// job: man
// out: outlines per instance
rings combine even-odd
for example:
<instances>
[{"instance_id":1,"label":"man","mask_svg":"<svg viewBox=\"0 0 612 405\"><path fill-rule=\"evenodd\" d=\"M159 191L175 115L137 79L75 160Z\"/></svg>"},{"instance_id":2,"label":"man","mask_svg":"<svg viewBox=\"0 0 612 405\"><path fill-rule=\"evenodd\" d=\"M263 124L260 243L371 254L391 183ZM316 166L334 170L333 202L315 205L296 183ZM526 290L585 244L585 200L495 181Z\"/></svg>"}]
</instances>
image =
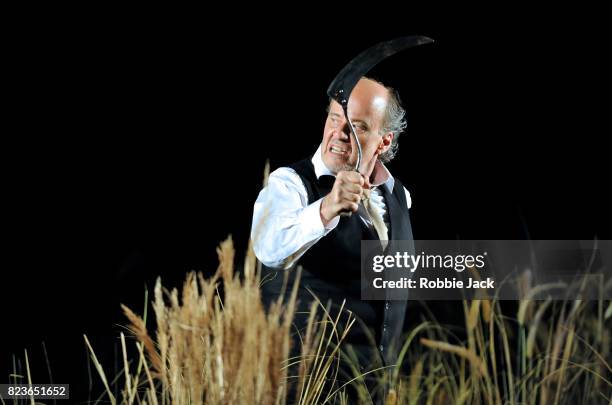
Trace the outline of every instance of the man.
<instances>
[{"instance_id":1,"label":"man","mask_svg":"<svg viewBox=\"0 0 612 405\"><path fill-rule=\"evenodd\" d=\"M353 171L357 158L356 147L342 108L335 100L331 100L320 146L311 158L275 170L269 177L267 186L261 191L255 203L251 236L256 256L267 268L264 277L272 280L263 284L264 299L269 302L279 295L282 284L282 271L294 268L298 265L303 267L299 298L302 305L297 311L307 310L313 298L309 290L325 305L329 299L336 308L346 299L346 306L359 320L349 335L349 342L355 346L367 347L373 335L378 346L383 341L386 328L402 328L403 319L393 319L394 326L386 324L390 319L385 309L390 303L361 300L360 259L361 240L412 240L412 234L408 211L411 205L410 193L393 177L384 164L392 159L397 151L398 137L406 125L403 110L395 91L371 79L362 78L353 89L348 104L348 116L353 124L363 150L360 172ZM296 325L303 328L307 314L296 314Z\"/></svg>"}]
</instances>

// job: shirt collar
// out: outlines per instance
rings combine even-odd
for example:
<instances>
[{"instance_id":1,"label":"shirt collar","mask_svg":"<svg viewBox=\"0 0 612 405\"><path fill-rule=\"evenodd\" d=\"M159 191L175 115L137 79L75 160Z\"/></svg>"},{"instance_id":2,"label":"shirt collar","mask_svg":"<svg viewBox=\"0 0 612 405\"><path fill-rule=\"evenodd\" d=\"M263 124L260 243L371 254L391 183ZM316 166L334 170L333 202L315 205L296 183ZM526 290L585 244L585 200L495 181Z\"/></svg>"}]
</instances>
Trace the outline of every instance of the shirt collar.
<instances>
[{"instance_id":1,"label":"shirt collar","mask_svg":"<svg viewBox=\"0 0 612 405\"><path fill-rule=\"evenodd\" d=\"M389 192L392 193L393 191L395 181L392 175L383 163L379 160L377 160L373 173L374 182L372 182L372 186L379 186L384 184ZM324 175L330 175L335 177L335 174L330 170L327 167L324 163L322 157L322 145L321 143L310 161L312 161L317 179Z\"/></svg>"}]
</instances>

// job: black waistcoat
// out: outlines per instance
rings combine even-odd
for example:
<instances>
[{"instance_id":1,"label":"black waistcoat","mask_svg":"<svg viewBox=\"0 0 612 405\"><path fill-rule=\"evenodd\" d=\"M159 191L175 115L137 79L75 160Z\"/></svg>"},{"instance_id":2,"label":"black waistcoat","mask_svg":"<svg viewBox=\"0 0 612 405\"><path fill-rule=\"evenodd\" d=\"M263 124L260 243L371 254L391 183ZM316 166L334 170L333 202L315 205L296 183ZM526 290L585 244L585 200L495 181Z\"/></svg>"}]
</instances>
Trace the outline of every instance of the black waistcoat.
<instances>
[{"instance_id":1,"label":"black waistcoat","mask_svg":"<svg viewBox=\"0 0 612 405\"><path fill-rule=\"evenodd\" d=\"M299 299L302 305L299 310L307 310L307 305L312 299L309 289L325 304L330 299L334 307L339 307L345 298L345 307L362 320L364 324L373 329L374 336L379 337L383 316L383 302L361 300L361 240L377 240L378 236L373 229L366 226L359 215L354 214L349 217L341 217L337 227L311 247L298 261L296 266L302 266L303 270L300 285ZM380 188L385 199L390 222L389 239L396 240L412 240L412 233L404 188L400 181L396 179L393 190L390 194L385 186ZM311 159L305 159L289 166L300 176L308 194L308 203L312 204L329 193L335 180L334 176L323 176L317 179ZM266 268L263 275L269 277L271 272L273 280L263 284L264 298L271 299L278 295L282 282L282 272ZM366 338L356 323L351 331L350 340L356 343L365 343ZM296 316L296 323L300 324L300 317Z\"/></svg>"}]
</instances>

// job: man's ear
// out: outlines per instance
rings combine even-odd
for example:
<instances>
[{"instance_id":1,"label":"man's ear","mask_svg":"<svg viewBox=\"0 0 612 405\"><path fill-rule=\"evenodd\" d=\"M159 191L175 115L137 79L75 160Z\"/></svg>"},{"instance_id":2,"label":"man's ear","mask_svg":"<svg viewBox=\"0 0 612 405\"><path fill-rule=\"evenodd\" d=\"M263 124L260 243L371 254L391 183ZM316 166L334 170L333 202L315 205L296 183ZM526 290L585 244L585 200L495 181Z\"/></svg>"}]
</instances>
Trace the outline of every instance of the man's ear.
<instances>
[{"instance_id":1,"label":"man's ear","mask_svg":"<svg viewBox=\"0 0 612 405\"><path fill-rule=\"evenodd\" d=\"M382 154L386 152L391 146L394 136L393 132L388 132L383 135L380 143L378 149L379 154Z\"/></svg>"}]
</instances>

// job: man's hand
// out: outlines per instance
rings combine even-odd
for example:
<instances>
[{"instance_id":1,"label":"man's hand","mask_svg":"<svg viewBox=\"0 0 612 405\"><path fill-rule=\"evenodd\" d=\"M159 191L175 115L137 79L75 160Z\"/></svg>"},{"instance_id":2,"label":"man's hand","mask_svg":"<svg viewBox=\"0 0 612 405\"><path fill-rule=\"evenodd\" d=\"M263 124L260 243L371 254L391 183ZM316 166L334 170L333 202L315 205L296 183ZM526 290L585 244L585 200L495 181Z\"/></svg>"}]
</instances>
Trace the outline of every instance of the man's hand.
<instances>
[{"instance_id":1,"label":"man's hand","mask_svg":"<svg viewBox=\"0 0 612 405\"><path fill-rule=\"evenodd\" d=\"M326 225L336 216L344 212L356 212L363 193L364 187L369 188L369 185L360 173L353 171L340 171L337 175L331 192L323 198L320 209L320 214L323 224Z\"/></svg>"}]
</instances>

